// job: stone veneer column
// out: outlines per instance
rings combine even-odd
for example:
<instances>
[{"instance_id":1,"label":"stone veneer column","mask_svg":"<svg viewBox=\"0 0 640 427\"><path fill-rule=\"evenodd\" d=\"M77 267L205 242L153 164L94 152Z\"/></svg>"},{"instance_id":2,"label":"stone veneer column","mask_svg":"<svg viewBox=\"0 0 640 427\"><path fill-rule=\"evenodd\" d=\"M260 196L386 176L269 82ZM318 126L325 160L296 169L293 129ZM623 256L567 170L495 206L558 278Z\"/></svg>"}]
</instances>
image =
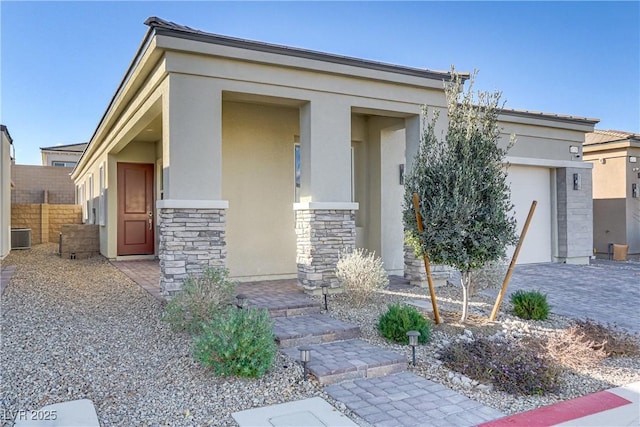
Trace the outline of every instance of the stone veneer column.
<instances>
[{"instance_id":1,"label":"stone veneer column","mask_svg":"<svg viewBox=\"0 0 640 427\"><path fill-rule=\"evenodd\" d=\"M225 266L226 258L225 226L226 218L226 209L199 208L161 208L159 212L159 239L160 283L161 293L166 296L171 296L181 289L185 278L191 275L200 275L206 267Z\"/></svg>"},{"instance_id":2,"label":"stone veneer column","mask_svg":"<svg viewBox=\"0 0 640 427\"><path fill-rule=\"evenodd\" d=\"M328 283L333 287L338 286L335 270L341 252L347 252L355 250L355 210L311 209L300 209L295 211L297 244L297 265L299 282L307 291L313 291L323 283Z\"/></svg>"},{"instance_id":3,"label":"stone veneer column","mask_svg":"<svg viewBox=\"0 0 640 427\"><path fill-rule=\"evenodd\" d=\"M592 190L592 168L556 168L557 210L557 235L558 243L556 261L575 264L588 264L590 257L593 253L593 213ZM574 189L574 174L580 174L580 189Z\"/></svg>"},{"instance_id":4,"label":"stone veneer column","mask_svg":"<svg viewBox=\"0 0 640 427\"><path fill-rule=\"evenodd\" d=\"M428 287L425 267L423 259L416 256L413 247L405 243L404 246L404 275L405 279L409 280L410 284L419 287ZM432 278L434 282L434 286L442 286L446 284L448 279L452 277L452 268L444 265L435 265L431 264Z\"/></svg>"}]
</instances>

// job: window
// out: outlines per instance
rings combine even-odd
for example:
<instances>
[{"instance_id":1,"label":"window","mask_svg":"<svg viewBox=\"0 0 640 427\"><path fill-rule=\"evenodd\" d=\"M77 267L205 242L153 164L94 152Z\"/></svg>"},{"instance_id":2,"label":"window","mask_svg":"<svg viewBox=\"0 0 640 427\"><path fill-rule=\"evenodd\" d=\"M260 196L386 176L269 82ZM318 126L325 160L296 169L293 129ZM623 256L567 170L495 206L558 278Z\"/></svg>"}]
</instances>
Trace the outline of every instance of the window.
<instances>
[{"instance_id":1,"label":"window","mask_svg":"<svg viewBox=\"0 0 640 427\"><path fill-rule=\"evenodd\" d=\"M98 221L100 226L106 225L105 222L106 215L105 214L106 209L105 202L105 181L104 162L99 169L99 199L98 214L99 218Z\"/></svg>"},{"instance_id":2,"label":"window","mask_svg":"<svg viewBox=\"0 0 640 427\"><path fill-rule=\"evenodd\" d=\"M78 162L73 162L57 161L53 161L52 164L52 166L61 167L75 167L77 163Z\"/></svg>"},{"instance_id":3,"label":"window","mask_svg":"<svg viewBox=\"0 0 640 427\"><path fill-rule=\"evenodd\" d=\"M294 147L294 181L295 179L294 202L300 202L301 166L300 161L300 144L295 142ZM350 151L351 155L350 161L351 165L351 202L355 201L355 158L354 147L352 146Z\"/></svg>"},{"instance_id":4,"label":"window","mask_svg":"<svg viewBox=\"0 0 640 427\"><path fill-rule=\"evenodd\" d=\"M94 187L93 174L90 174L88 180L88 221L91 225L96 223L96 218L94 206Z\"/></svg>"}]
</instances>

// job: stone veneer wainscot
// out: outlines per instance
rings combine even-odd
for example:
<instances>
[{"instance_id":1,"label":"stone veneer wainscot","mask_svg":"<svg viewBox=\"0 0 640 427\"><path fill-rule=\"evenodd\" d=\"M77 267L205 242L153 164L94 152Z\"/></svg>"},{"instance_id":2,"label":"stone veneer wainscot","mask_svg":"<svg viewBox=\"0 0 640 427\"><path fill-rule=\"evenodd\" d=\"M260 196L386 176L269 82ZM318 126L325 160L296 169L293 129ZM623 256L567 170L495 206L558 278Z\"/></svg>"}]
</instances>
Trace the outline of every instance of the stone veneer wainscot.
<instances>
[{"instance_id":1,"label":"stone veneer wainscot","mask_svg":"<svg viewBox=\"0 0 640 427\"><path fill-rule=\"evenodd\" d=\"M159 210L159 233L160 285L162 294L166 296L173 295L182 288L183 281L190 275L201 275L206 267L225 266L226 258L225 226L226 220L226 209L180 208L164 208Z\"/></svg>"},{"instance_id":2,"label":"stone veneer wainscot","mask_svg":"<svg viewBox=\"0 0 640 427\"><path fill-rule=\"evenodd\" d=\"M301 209L296 211L297 260L298 278L300 284L307 290L312 291L316 289L323 283L328 283L333 287L337 287L339 283L334 272L341 252L349 252L355 250L355 210L349 210Z\"/></svg>"}]
</instances>

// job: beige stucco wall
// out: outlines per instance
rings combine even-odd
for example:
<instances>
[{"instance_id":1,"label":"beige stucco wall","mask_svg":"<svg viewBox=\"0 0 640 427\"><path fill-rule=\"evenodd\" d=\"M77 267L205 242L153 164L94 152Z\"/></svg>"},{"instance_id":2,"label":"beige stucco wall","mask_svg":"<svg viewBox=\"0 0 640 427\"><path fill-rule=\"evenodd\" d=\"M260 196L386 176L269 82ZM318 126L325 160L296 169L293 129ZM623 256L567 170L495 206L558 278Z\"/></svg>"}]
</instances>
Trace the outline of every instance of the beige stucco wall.
<instances>
[{"instance_id":1,"label":"beige stucco wall","mask_svg":"<svg viewBox=\"0 0 640 427\"><path fill-rule=\"evenodd\" d=\"M294 138L299 132L298 109L233 102L224 102L222 112L223 145L222 180L222 198L229 201L226 226L227 248L227 264L232 276L239 278L250 276L257 277L292 277L296 271L296 239L293 207L294 199Z\"/></svg>"},{"instance_id":2,"label":"beige stucco wall","mask_svg":"<svg viewBox=\"0 0 640 427\"><path fill-rule=\"evenodd\" d=\"M614 142L610 144L601 144L588 146L585 151L585 160L593 164L594 246L599 254L607 254L609 243L624 244L630 245L628 251L630 255L640 254L640 198L632 198L632 184L636 183L640 188L640 163L629 163L629 156L635 156L640 158L640 147Z\"/></svg>"},{"instance_id":3,"label":"beige stucco wall","mask_svg":"<svg viewBox=\"0 0 640 427\"><path fill-rule=\"evenodd\" d=\"M0 261L9 253L11 246L11 168L11 145L8 137L3 130L0 134L0 224Z\"/></svg>"},{"instance_id":4,"label":"beige stucco wall","mask_svg":"<svg viewBox=\"0 0 640 427\"><path fill-rule=\"evenodd\" d=\"M72 162L77 163L80 158L81 153L69 152L50 152L42 151L42 166L53 166L53 162L59 161L64 162Z\"/></svg>"}]
</instances>

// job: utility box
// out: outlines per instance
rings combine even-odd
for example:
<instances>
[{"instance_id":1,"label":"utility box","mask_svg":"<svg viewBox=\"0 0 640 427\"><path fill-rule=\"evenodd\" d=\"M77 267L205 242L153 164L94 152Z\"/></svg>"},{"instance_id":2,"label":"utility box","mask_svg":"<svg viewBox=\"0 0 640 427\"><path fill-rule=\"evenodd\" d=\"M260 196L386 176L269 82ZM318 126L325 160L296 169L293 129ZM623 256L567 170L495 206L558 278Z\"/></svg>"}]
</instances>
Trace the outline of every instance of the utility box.
<instances>
[{"instance_id":1,"label":"utility box","mask_svg":"<svg viewBox=\"0 0 640 427\"><path fill-rule=\"evenodd\" d=\"M627 259L628 249L629 245L625 245L613 244L613 260L618 261L626 261Z\"/></svg>"}]
</instances>

